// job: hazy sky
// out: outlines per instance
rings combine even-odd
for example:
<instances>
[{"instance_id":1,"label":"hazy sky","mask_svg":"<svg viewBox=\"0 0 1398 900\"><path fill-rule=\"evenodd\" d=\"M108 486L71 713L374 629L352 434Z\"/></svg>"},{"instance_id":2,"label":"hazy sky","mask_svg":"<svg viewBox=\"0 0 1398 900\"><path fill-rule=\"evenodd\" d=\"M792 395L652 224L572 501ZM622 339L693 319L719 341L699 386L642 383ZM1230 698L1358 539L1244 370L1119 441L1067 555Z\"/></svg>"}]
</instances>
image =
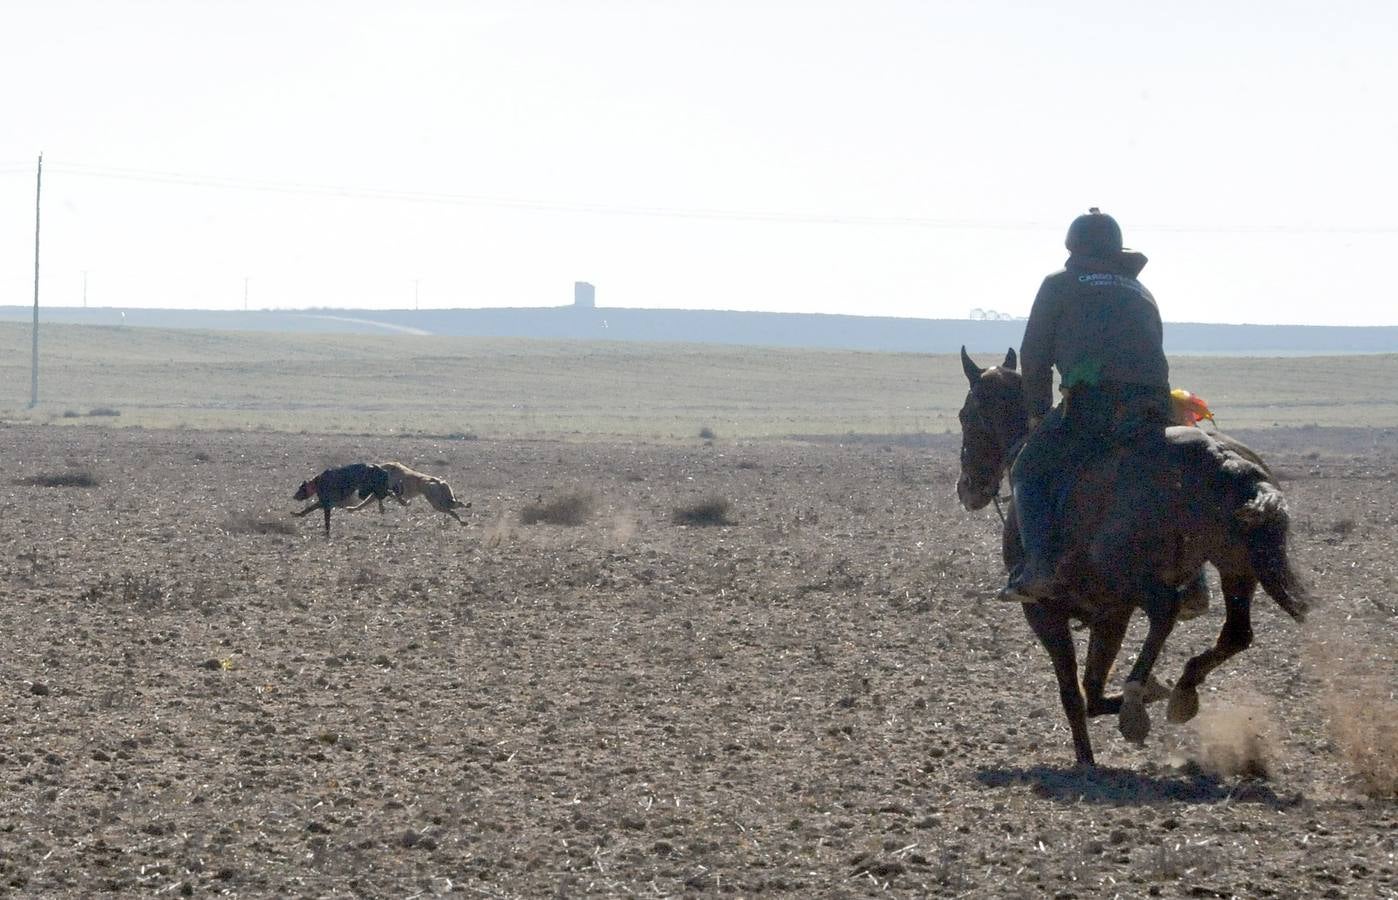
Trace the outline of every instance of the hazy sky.
<instances>
[{"instance_id":1,"label":"hazy sky","mask_svg":"<svg viewBox=\"0 0 1398 900\"><path fill-rule=\"evenodd\" d=\"M1129 244L1152 257L1143 275L1169 321L1398 324L1393 268L1398 249L1398 4L1391 2L840 2L529 2L169 2L5 0L0 42L0 304L32 303L35 156L45 153L42 304L72 305L100 306L242 307L246 278L250 307L426 307L566 304L576 279L596 283L598 305L793 311L963 318L977 306L1025 316L1042 276L1062 264L1066 224L1092 204L1118 216Z\"/></svg>"}]
</instances>

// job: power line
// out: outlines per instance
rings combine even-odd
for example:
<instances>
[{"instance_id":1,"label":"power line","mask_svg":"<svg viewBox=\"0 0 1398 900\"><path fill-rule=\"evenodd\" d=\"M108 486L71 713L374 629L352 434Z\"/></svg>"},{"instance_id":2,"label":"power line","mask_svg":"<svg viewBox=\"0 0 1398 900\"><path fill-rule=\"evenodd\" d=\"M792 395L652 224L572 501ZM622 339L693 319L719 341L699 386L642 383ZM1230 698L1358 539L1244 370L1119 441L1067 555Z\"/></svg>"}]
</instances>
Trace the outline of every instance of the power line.
<instances>
[{"instance_id":1,"label":"power line","mask_svg":"<svg viewBox=\"0 0 1398 900\"><path fill-rule=\"evenodd\" d=\"M639 206L469 194L458 194L328 185L156 171L85 164L50 162L49 171L84 177L318 197L497 208L524 211L778 224L850 225L958 230L1026 231L1057 230L1062 224L1031 220L999 221L913 216L889 216L833 213L800 213L734 209ZM1133 223L1132 232L1263 234L1292 234L1381 235L1398 234L1398 225L1348 226L1219 224L1211 226Z\"/></svg>"},{"instance_id":2,"label":"power line","mask_svg":"<svg viewBox=\"0 0 1398 900\"><path fill-rule=\"evenodd\" d=\"M532 211L737 221L786 224L842 224L912 226L955 229L1030 230L1047 227L1044 222L992 222L919 217L797 213L720 209L632 206L465 194L453 194L278 182L128 169L119 169L68 163L51 163L50 169L72 175L204 187L223 188L339 198L399 201L454 205L482 206Z\"/></svg>"}]
</instances>

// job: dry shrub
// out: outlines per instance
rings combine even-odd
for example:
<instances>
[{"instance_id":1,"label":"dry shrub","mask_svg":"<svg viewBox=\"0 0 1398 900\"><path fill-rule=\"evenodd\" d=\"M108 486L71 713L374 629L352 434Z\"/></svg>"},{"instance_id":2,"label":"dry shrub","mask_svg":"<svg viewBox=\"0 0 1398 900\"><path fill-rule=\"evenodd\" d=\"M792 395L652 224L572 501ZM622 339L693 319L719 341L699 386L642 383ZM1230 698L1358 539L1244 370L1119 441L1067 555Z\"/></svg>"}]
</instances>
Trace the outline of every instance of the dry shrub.
<instances>
[{"instance_id":1,"label":"dry shrub","mask_svg":"<svg viewBox=\"0 0 1398 900\"><path fill-rule=\"evenodd\" d=\"M672 512L672 520L676 525L697 526L726 526L734 524L728 516L730 505L728 500L718 497L711 497L688 505L675 508Z\"/></svg>"},{"instance_id":2,"label":"dry shrub","mask_svg":"<svg viewBox=\"0 0 1398 900\"><path fill-rule=\"evenodd\" d=\"M1233 703L1226 703L1201 712L1194 725L1199 744L1199 765L1205 770L1222 777L1269 778L1274 768L1278 739L1277 728L1264 703L1256 697L1248 697Z\"/></svg>"},{"instance_id":3,"label":"dry shrub","mask_svg":"<svg viewBox=\"0 0 1398 900\"><path fill-rule=\"evenodd\" d=\"M1331 710L1329 725L1333 741L1365 793L1376 798L1398 799L1398 701L1391 696L1386 696L1377 679L1370 678L1350 687L1351 693L1342 695L1335 691L1333 683L1328 691Z\"/></svg>"},{"instance_id":4,"label":"dry shrub","mask_svg":"<svg viewBox=\"0 0 1398 900\"><path fill-rule=\"evenodd\" d=\"M90 410L87 415L90 417L117 417L121 415L119 410L109 407L97 407Z\"/></svg>"},{"instance_id":5,"label":"dry shrub","mask_svg":"<svg viewBox=\"0 0 1398 900\"><path fill-rule=\"evenodd\" d=\"M523 508L520 513L520 520L523 525L532 525L541 523L569 526L583 525L591 517L596 505L596 498L589 491L575 491L546 502L540 500Z\"/></svg>"},{"instance_id":6,"label":"dry shrub","mask_svg":"<svg viewBox=\"0 0 1398 900\"><path fill-rule=\"evenodd\" d=\"M512 527L508 523L505 516L501 513L493 521L487 524L482 535L482 543L488 547L496 547L514 538Z\"/></svg>"},{"instance_id":7,"label":"dry shrub","mask_svg":"<svg viewBox=\"0 0 1398 900\"><path fill-rule=\"evenodd\" d=\"M715 439L716 435L713 429L709 426L705 425L700 428L698 435L701 439L707 440L711 440Z\"/></svg>"},{"instance_id":8,"label":"dry shrub","mask_svg":"<svg viewBox=\"0 0 1398 900\"><path fill-rule=\"evenodd\" d=\"M640 527L634 510L628 510L623 513L617 513L612 518L611 540L615 546L623 546L633 539Z\"/></svg>"},{"instance_id":9,"label":"dry shrub","mask_svg":"<svg viewBox=\"0 0 1398 900\"><path fill-rule=\"evenodd\" d=\"M1306 646L1307 660L1312 671L1322 682L1321 701L1334 747L1345 762L1357 787L1373 798L1398 798L1398 699L1392 687L1391 661L1367 644L1365 637L1346 635L1333 623L1327 629L1313 618L1311 634Z\"/></svg>"},{"instance_id":10,"label":"dry shrub","mask_svg":"<svg viewBox=\"0 0 1398 900\"><path fill-rule=\"evenodd\" d=\"M80 596L80 601L99 605L122 604L151 609L163 607L170 598L170 592L162 582L151 574L127 572L119 575L104 574L86 587Z\"/></svg>"},{"instance_id":11,"label":"dry shrub","mask_svg":"<svg viewBox=\"0 0 1398 900\"><path fill-rule=\"evenodd\" d=\"M63 473L43 473L15 480L17 484L30 486L57 487L96 487L101 481L89 470L71 470Z\"/></svg>"},{"instance_id":12,"label":"dry shrub","mask_svg":"<svg viewBox=\"0 0 1398 900\"><path fill-rule=\"evenodd\" d=\"M236 534L252 534L265 535L269 534L290 535L297 533L297 529L293 523L280 519L260 518L248 513L235 513L228 518L222 526L225 531Z\"/></svg>"}]
</instances>

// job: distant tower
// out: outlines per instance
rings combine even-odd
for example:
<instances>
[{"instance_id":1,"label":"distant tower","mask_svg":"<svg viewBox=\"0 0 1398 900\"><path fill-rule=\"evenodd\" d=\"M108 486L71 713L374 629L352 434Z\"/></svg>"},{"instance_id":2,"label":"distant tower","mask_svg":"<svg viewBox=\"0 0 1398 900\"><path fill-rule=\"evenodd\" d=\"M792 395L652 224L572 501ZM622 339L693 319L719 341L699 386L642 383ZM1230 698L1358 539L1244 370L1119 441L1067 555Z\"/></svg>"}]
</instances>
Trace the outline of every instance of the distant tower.
<instances>
[{"instance_id":1,"label":"distant tower","mask_svg":"<svg viewBox=\"0 0 1398 900\"><path fill-rule=\"evenodd\" d=\"M595 287L591 283L578 281L574 285L574 307L581 309L595 309Z\"/></svg>"}]
</instances>

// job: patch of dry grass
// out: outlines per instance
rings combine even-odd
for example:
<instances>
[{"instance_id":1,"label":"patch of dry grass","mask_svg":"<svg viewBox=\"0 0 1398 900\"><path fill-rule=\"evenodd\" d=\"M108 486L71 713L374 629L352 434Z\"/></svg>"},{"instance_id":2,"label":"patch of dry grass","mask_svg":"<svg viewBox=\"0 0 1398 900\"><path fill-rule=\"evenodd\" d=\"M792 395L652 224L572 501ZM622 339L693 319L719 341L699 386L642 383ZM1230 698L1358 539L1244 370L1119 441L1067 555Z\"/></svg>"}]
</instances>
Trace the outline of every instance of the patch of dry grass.
<instances>
[{"instance_id":1,"label":"patch of dry grass","mask_svg":"<svg viewBox=\"0 0 1398 900\"><path fill-rule=\"evenodd\" d=\"M729 517L730 504L728 500L715 496L675 508L672 512L672 522L678 525L693 526L727 526L735 523Z\"/></svg>"},{"instance_id":2,"label":"patch of dry grass","mask_svg":"<svg viewBox=\"0 0 1398 900\"><path fill-rule=\"evenodd\" d=\"M579 490L568 493L548 501L540 499L524 507L520 512L520 520L523 525L533 525L541 523L568 526L580 526L590 519L596 507L596 497L591 492Z\"/></svg>"},{"instance_id":3,"label":"patch of dry grass","mask_svg":"<svg viewBox=\"0 0 1398 900\"><path fill-rule=\"evenodd\" d=\"M29 486L56 487L94 487L100 484L100 479L89 470L78 469L59 473L42 473L15 480L17 484Z\"/></svg>"},{"instance_id":4,"label":"patch of dry grass","mask_svg":"<svg viewBox=\"0 0 1398 900\"><path fill-rule=\"evenodd\" d=\"M1346 695L1332 694L1329 727L1334 742L1364 793L1376 798L1398 799L1398 701L1385 694L1375 678L1361 683L1357 692Z\"/></svg>"},{"instance_id":5,"label":"patch of dry grass","mask_svg":"<svg viewBox=\"0 0 1398 900\"><path fill-rule=\"evenodd\" d=\"M1321 683L1321 706L1335 752L1343 759L1354 785L1365 794L1375 798L1398 799L1398 700L1380 650L1370 645L1366 637L1342 632L1340 624L1332 620L1311 623L1313 629L1306 647L1308 666Z\"/></svg>"}]
</instances>

